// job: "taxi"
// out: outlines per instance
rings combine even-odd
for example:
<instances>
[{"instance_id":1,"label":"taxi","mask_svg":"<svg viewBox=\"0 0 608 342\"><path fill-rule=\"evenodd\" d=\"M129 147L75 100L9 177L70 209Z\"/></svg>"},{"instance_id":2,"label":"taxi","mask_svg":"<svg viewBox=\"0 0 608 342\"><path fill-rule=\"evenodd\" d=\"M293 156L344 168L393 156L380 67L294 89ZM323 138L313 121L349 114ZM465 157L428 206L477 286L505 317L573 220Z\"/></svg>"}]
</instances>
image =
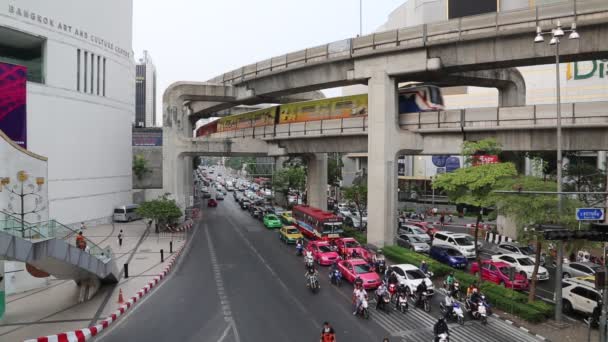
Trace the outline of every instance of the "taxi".
<instances>
[{"instance_id":1,"label":"taxi","mask_svg":"<svg viewBox=\"0 0 608 342\"><path fill-rule=\"evenodd\" d=\"M292 216L292 212L290 211L284 211L286 212L282 212L279 216L280 220L286 225L291 225L295 223L295 220Z\"/></svg>"},{"instance_id":2,"label":"taxi","mask_svg":"<svg viewBox=\"0 0 608 342\"><path fill-rule=\"evenodd\" d=\"M279 237L282 242L289 244L295 244L299 239L303 239L303 236L297 228L293 226L284 226L280 229L279 233Z\"/></svg>"},{"instance_id":3,"label":"taxi","mask_svg":"<svg viewBox=\"0 0 608 342\"><path fill-rule=\"evenodd\" d=\"M306 249L307 251L311 251L314 259L319 265L327 266L332 264L340 259L339 255L334 250L328 241L320 240L311 241L307 244Z\"/></svg>"},{"instance_id":4,"label":"taxi","mask_svg":"<svg viewBox=\"0 0 608 342\"><path fill-rule=\"evenodd\" d=\"M341 256L351 256L355 251L358 256L364 259L369 261L371 256L369 251L364 248L360 245L358 241L351 237L347 237L343 238L339 238L334 240L339 252Z\"/></svg>"},{"instance_id":5,"label":"taxi","mask_svg":"<svg viewBox=\"0 0 608 342\"><path fill-rule=\"evenodd\" d=\"M346 280L353 283L358 276L363 282L363 287L367 290L376 288L380 286L381 282L380 276L369 266L368 262L362 259L350 259L338 262L338 268L341 272Z\"/></svg>"},{"instance_id":6,"label":"taxi","mask_svg":"<svg viewBox=\"0 0 608 342\"><path fill-rule=\"evenodd\" d=\"M281 222L277 216L273 214L268 214L263 217L263 223L266 228L278 228L282 227L282 223Z\"/></svg>"}]
</instances>

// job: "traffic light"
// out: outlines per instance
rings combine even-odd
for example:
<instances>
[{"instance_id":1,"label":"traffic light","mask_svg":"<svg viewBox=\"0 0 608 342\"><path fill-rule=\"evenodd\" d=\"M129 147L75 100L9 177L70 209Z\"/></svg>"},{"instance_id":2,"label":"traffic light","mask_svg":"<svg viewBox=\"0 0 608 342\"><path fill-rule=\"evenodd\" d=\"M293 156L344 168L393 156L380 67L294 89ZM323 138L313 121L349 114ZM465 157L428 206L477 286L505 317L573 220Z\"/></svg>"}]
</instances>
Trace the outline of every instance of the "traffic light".
<instances>
[{"instance_id":1,"label":"traffic light","mask_svg":"<svg viewBox=\"0 0 608 342\"><path fill-rule=\"evenodd\" d=\"M564 229L560 230L548 230L543 232L544 240L578 240L601 241L608 241L608 232L601 231L587 230L578 230L574 231Z\"/></svg>"}]
</instances>

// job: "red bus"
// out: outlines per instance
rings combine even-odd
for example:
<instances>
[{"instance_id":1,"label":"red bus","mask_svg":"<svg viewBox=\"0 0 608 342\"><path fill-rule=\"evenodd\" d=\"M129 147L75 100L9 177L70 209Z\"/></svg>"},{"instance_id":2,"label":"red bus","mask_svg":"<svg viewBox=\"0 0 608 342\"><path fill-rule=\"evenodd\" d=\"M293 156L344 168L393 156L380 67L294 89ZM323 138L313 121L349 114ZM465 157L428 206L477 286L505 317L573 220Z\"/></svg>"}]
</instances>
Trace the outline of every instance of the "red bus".
<instances>
[{"instance_id":1,"label":"red bus","mask_svg":"<svg viewBox=\"0 0 608 342\"><path fill-rule=\"evenodd\" d=\"M326 240L330 239L339 238L341 233L343 233L342 218L335 215L333 213L309 206L302 205L300 206L294 206L292 210L292 214L298 228L306 237Z\"/></svg>"}]
</instances>

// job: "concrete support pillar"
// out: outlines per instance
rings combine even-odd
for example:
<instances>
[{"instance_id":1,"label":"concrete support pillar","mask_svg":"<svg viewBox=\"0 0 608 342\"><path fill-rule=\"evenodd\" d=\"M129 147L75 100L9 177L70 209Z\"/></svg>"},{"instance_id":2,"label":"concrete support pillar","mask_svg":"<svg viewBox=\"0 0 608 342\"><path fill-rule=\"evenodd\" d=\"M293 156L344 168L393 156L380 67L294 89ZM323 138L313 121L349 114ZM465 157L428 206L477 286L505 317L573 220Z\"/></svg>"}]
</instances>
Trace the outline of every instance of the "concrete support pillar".
<instances>
[{"instance_id":1,"label":"concrete support pillar","mask_svg":"<svg viewBox=\"0 0 608 342\"><path fill-rule=\"evenodd\" d=\"M597 154L597 168L601 170L606 170L607 154L607 152L605 151L598 151Z\"/></svg>"},{"instance_id":2,"label":"concrete support pillar","mask_svg":"<svg viewBox=\"0 0 608 342\"><path fill-rule=\"evenodd\" d=\"M368 170L368 223L367 236L368 242L379 247L393 244L393 237L395 233L397 218L397 154L399 150L399 140L397 108L397 88L396 81L385 73L385 71L375 72L368 82L369 94Z\"/></svg>"},{"instance_id":3,"label":"concrete support pillar","mask_svg":"<svg viewBox=\"0 0 608 342\"><path fill-rule=\"evenodd\" d=\"M175 106L165 107L163 134L163 192L171 194L182 209L186 207L189 197L192 193L192 157L184 155L179 147L183 146L183 140L192 138L193 131L193 126L191 121L189 120L187 108L178 108Z\"/></svg>"},{"instance_id":4,"label":"concrete support pillar","mask_svg":"<svg viewBox=\"0 0 608 342\"><path fill-rule=\"evenodd\" d=\"M307 159L308 164L307 185L307 199L308 205L325 210L327 210L327 181L328 177L327 170L328 167L327 162L327 154L323 153L317 154L310 155Z\"/></svg>"}]
</instances>

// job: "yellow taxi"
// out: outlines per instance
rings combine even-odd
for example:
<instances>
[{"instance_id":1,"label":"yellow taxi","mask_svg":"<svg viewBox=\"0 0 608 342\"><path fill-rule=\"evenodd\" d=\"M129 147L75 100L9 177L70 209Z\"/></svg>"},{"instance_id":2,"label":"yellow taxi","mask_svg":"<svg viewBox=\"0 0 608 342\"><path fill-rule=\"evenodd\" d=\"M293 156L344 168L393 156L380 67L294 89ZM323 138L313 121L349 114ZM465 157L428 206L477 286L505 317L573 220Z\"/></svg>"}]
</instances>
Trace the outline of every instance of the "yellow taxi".
<instances>
[{"instance_id":1,"label":"yellow taxi","mask_svg":"<svg viewBox=\"0 0 608 342\"><path fill-rule=\"evenodd\" d=\"M282 212L279 216L280 220L282 221L284 225L291 225L295 223L295 219L292 216L292 212L290 211L284 211L286 212Z\"/></svg>"},{"instance_id":2,"label":"yellow taxi","mask_svg":"<svg viewBox=\"0 0 608 342\"><path fill-rule=\"evenodd\" d=\"M595 275L590 275L588 276L583 276L575 277L575 279L576 279L587 282L592 286L595 286Z\"/></svg>"},{"instance_id":3,"label":"yellow taxi","mask_svg":"<svg viewBox=\"0 0 608 342\"><path fill-rule=\"evenodd\" d=\"M282 226L279 232L279 238L285 243L291 244L295 244L296 243L298 239L303 239L303 236L298 229L294 226Z\"/></svg>"}]
</instances>

